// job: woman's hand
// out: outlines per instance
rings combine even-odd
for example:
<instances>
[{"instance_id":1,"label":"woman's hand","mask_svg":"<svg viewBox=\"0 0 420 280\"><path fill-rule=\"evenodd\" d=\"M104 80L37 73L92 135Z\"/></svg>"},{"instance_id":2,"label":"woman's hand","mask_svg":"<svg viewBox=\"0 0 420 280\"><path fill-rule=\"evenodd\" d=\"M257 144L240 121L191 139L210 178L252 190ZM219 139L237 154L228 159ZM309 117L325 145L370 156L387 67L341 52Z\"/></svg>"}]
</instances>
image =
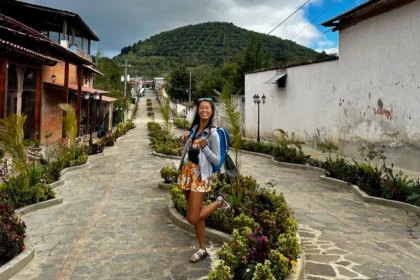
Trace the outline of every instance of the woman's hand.
<instances>
[{"instance_id":1,"label":"woman's hand","mask_svg":"<svg viewBox=\"0 0 420 280\"><path fill-rule=\"evenodd\" d=\"M190 132L189 131L185 131L184 134L184 142L186 142L190 134Z\"/></svg>"},{"instance_id":2,"label":"woman's hand","mask_svg":"<svg viewBox=\"0 0 420 280\"><path fill-rule=\"evenodd\" d=\"M203 137L197 140L199 143L201 148L205 148L207 144L207 141L205 137Z\"/></svg>"}]
</instances>

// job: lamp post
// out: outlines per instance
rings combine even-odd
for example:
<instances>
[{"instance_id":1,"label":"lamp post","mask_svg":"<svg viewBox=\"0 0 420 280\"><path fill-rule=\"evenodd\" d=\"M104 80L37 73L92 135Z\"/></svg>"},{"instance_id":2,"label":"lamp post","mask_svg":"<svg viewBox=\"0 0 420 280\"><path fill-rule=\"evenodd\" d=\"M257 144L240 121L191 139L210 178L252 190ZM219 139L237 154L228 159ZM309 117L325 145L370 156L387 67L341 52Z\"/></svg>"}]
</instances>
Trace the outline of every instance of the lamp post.
<instances>
[{"instance_id":1,"label":"lamp post","mask_svg":"<svg viewBox=\"0 0 420 280\"><path fill-rule=\"evenodd\" d=\"M258 108L258 123L257 138L257 142L260 143L260 103L263 102L261 103L265 104L266 98L266 96L264 95L260 98L261 97L257 94L256 93L253 97L254 103L257 104Z\"/></svg>"}]
</instances>

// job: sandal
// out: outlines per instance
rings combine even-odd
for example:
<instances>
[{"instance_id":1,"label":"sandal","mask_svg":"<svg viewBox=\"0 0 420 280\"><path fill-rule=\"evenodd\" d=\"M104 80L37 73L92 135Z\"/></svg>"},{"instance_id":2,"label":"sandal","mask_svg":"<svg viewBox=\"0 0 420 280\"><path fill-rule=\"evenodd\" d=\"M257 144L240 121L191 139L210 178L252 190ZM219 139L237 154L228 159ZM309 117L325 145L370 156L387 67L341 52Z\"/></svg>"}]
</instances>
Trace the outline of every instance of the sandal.
<instances>
[{"instance_id":1,"label":"sandal","mask_svg":"<svg viewBox=\"0 0 420 280\"><path fill-rule=\"evenodd\" d=\"M206 250L200 249L195 253L193 254L190 260L191 263L195 263L209 256L208 252Z\"/></svg>"},{"instance_id":2,"label":"sandal","mask_svg":"<svg viewBox=\"0 0 420 280\"><path fill-rule=\"evenodd\" d=\"M223 194L219 193L217 196L217 199L222 201L222 206L219 208L224 212L226 212L232 209L231 205L228 200Z\"/></svg>"}]
</instances>

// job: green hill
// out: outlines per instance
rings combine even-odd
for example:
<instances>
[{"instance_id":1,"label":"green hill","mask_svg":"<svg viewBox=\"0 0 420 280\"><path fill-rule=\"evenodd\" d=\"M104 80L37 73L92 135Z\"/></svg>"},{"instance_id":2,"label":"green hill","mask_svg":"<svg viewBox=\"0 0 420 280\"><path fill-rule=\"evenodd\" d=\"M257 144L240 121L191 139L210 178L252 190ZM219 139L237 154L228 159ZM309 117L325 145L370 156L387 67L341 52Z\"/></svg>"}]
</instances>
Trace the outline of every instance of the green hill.
<instances>
[{"instance_id":1,"label":"green hill","mask_svg":"<svg viewBox=\"0 0 420 280\"><path fill-rule=\"evenodd\" d=\"M195 25L190 25L161 33L122 49L121 54L114 58L119 61L125 58L130 58L130 63L135 67L130 69L131 74L135 68L139 75L152 77L164 75L180 64L190 67L194 67L205 64L215 66L217 66L236 55L241 53L244 48L248 45L252 36L259 35L262 41L262 51L272 56L274 64L279 66L290 63L311 61L319 58L319 53L309 48L297 44L289 40L284 40L278 37L262 34L237 27L231 23L213 22L208 22Z\"/></svg>"}]
</instances>

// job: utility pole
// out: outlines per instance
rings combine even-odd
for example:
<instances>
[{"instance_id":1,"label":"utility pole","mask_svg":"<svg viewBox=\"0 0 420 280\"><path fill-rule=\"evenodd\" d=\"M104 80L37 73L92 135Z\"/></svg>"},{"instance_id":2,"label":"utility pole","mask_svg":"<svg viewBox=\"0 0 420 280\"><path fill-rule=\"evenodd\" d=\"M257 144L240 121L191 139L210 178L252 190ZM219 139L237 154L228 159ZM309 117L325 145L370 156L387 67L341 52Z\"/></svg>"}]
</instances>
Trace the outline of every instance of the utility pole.
<instances>
[{"instance_id":1,"label":"utility pole","mask_svg":"<svg viewBox=\"0 0 420 280\"><path fill-rule=\"evenodd\" d=\"M117 66L121 67L125 67L124 82L124 97L126 97L127 81L127 69L128 67L132 67L132 65L127 64L128 60L126 58L125 63L126 64L120 64Z\"/></svg>"},{"instance_id":2,"label":"utility pole","mask_svg":"<svg viewBox=\"0 0 420 280\"><path fill-rule=\"evenodd\" d=\"M191 102L191 71L190 73L189 88L189 102Z\"/></svg>"}]
</instances>

